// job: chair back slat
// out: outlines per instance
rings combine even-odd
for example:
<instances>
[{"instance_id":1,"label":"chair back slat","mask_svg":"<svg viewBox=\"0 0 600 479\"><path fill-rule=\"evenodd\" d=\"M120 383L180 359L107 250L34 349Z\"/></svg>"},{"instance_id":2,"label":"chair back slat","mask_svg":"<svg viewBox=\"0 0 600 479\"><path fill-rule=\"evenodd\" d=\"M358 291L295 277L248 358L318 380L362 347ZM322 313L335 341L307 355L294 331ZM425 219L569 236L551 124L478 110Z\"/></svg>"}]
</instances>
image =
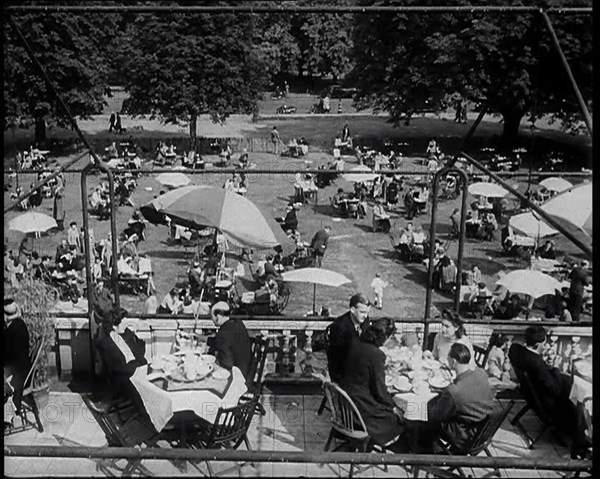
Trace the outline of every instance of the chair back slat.
<instances>
[{"instance_id":1,"label":"chair back slat","mask_svg":"<svg viewBox=\"0 0 600 479\"><path fill-rule=\"evenodd\" d=\"M481 368L485 368L487 361L489 353L489 349L486 349L476 345L473 345L474 355L474 360L477 366Z\"/></svg>"},{"instance_id":2,"label":"chair back slat","mask_svg":"<svg viewBox=\"0 0 600 479\"><path fill-rule=\"evenodd\" d=\"M41 338L39 343L37 349L32 357L33 361L30 369L25 380L24 385L28 385L33 378L34 374L38 367L41 356L41 353L45 343L45 338ZM25 395L25 390L24 393Z\"/></svg>"},{"instance_id":3,"label":"chair back slat","mask_svg":"<svg viewBox=\"0 0 600 479\"><path fill-rule=\"evenodd\" d=\"M337 384L330 382L325 382L323 386L331 411L331 416L332 425L341 432L346 432L352 435L359 433L367 434L367 429L363 419L355 404L345 391L342 390Z\"/></svg>"},{"instance_id":4,"label":"chair back slat","mask_svg":"<svg viewBox=\"0 0 600 479\"><path fill-rule=\"evenodd\" d=\"M258 403L258 397L254 396L252 400L242 403L230 408L219 408L215 421L212 426L206 446L207 449L223 447L237 448L246 435Z\"/></svg>"},{"instance_id":5,"label":"chair back slat","mask_svg":"<svg viewBox=\"0 0 600 479\"><path fill-rule=\"evenodd\" d=\"M116 425L109 415L104 411L96 406L96 405L92 400L90 395L82 395L83 401L92 414L92 415L104 433L106 437L109 446L113 446L117 447L125 445L119 433Z\"/></svg>"},{"instance_id":6,"label":"chair back slat","mask_svg":"<svg viewBox=\"0 0 600 479\"><path fill-rule=\"evenodd\" d=\"M249 378L252 378L250 384L248 384L248 389L251 394L260 396L262 388L262 382L266 360L268 344L269 340L258 336L252 338L252 361Z\"/></svg>"}]
</instances>

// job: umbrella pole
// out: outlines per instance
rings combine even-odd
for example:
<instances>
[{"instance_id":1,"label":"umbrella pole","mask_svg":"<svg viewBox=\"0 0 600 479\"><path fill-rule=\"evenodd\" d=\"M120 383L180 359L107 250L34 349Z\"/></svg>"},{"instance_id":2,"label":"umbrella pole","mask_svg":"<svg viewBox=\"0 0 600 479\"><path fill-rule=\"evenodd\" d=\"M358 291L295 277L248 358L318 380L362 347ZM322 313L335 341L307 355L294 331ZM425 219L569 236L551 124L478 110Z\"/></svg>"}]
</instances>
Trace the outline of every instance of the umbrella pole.
<instances>
[{"instance_id":1,"label":"umbrella pole","mask_svg":"<svg viewBox=\"0 0 600 479\"><path fill-rule=\"evenodd\" d=\"M316 313L316 301L315 303L316 297L316 283L314 283L313 286L313 302L312 309L313 313Z\"/></svg>"}]
</instances>

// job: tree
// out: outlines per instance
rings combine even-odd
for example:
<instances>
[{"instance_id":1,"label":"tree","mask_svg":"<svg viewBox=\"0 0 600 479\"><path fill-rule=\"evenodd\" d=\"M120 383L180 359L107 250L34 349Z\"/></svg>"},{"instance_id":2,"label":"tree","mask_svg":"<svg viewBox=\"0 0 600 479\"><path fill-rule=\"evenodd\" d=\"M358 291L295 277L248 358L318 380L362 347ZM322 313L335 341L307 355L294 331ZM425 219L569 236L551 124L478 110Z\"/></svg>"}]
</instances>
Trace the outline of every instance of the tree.
<instances>
[{"instance_id":1,"label":"tree","mask_svg":"<svg viewBox=\"0 0 600 479\"><path fill-rule=\"evenodd\" d=\"M91 115L100 113L105 105L104 95L108 92L106 60L103 53L114 35L112 16L92 14L62 14L53 13L17 15L13 18L62 99L73 115L86 119ZM46 140L46 124L55 123L64 127L71 125L68 117L51 92L33 64L12 28L5 24L4 35L4 129L35 125L35 141L43 144Z\"/></svg>"},{"instance_id":2,"label":"tree","mask_svg":"<svg viewBox=\"0 0 600 479\"><path fill-rule=\"evenodd\" d=\"M210 114L214 122L222 122L232 113L251 113L265 86L267 76L266 63L261 59L260 50L253 42L255 21L252 15L212 14L170 14L166 15L140 14L130 26L118 54L122 69L123 85L130 95L127 112L133 115L149 114L170 123L181 121L189 122L192 147L195 147L197 118L201 114Z\"/></svg>"},{"instance_id":3,"label":"tree","mask_svg":"<svg viewBox=\"0 0 600 479\"><path fill-rule=\"evenodd\" d=\"M447 93L458 92L473 100L482 95L491 111L504 117L503 138L508 145L515 140L520 122L525 114L532 113L538 116L547 113L558 114L565 118L577 108L571 88L557 78L562 67L550 43L551 39L538 14L521 15L515 14L435 14L431 15L397 14L389 15L357 16L355 44L361 46L354 51L356 66L351 75L361 89L356 106L388 111L396 125L429 102L439 106ZM559 38L563 38L563 49L585 94L591 99L591 19L578 16L556 22ZM471 5L468 0L454 0L446 3L457 5ZM565 3L561 0L551 0L551 5L556 6ZM495 4L513 4L507 0L496 0Z\"/></svg>"}]
</instances>

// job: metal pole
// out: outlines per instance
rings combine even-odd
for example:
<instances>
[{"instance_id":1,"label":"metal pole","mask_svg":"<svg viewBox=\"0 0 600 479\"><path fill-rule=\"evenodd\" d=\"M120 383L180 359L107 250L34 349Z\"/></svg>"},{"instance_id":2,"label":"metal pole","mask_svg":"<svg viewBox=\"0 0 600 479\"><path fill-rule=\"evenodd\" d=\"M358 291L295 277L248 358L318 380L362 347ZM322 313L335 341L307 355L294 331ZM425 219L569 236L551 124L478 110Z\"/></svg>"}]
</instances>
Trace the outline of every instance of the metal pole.
<instances>
[{"instance_id":1,"label":"metal pole","mask_svg":"<svg viewBox=\"0 0 600 479\"><path fill-rule=\"evenodd\" d=\"M561 48L559 40L548 16L545 10L540 9L540 13L550 33L555 48L561 60L561 62L572 86L578 102L586 124L586 126L591 137L593 137L592 119L585 102L570 68L567 60Z\"/></svg>"},{"instance_id":2,"label":"metal pole","mask_svg":"<svg viewBox=\"0 0 600 479\"><path fill-rule=\"evenodd\" d=\"M60 167L58 171L52 170L46 170L47 171L56 171L45 179L35 184L28 192L24 193L17 197L13 203L3 209L5 214L9 211L17 207L19 203L30 196L38 189L45 185L49 182L68 169L72 165L81 159L88 152L84 152L79 156ZM25 170L20 173L38 173L44 170Z\"/></svg>"},{"instance_id":3,"label":"metal pole","mask_svg":"<svg viewBox=\"0 0 600 479\"><path fill-rule=\"evenodd\" d=\"M46 83L47 87L63 109L73 128L76 132L86 148L87 148L94 159L94 161L98 163L100 161L94 152L91 146L80 129L74 117L54 86L52 82L41 64L37 59L33 51L17 25L9 14L8 19L9 23L24 47L35 67Z\"/></svg>"},{"instance_id":4,"label":"metal pole","mask_svg":"<svg viewBox=\"0 0 600 479\"><path fill-rule=\"evenodd\" d=\"M87 291L90 351L91 369L93 375L95 370L93 335L95 330L94 323L94 307L95 295L93 291L91 256L89 232L89 218L87 194L87 175L91 170L98 169L107 174L109 185L111 232L112 262L111 273L111 282L113 287L115 300L115 307L120 308L120 301L118 281L117 254L118 247L116 221L116 207L114 191L114 180L112 172L102 161L97 164L89 163L84 169L81 175L81 197L84 235Z\"/></svg>"},{"instance_id":5,"label":"metal pole","mask_svg":"<svg viewBox=\"0 0 600 479\"><path fill-rule=\"evenodd\" d=\"M474 122L471 126L465 137L464 137L458 150L459 152L464 150L480 124L488 110L487 106L483 107L478 116ZM454 155L446 165L448 167L453 167L458 158L458 155Z\"/></svg>"},{"instance_id":6,"label":"metal pole","mask_svg":"<svg viewBox=\"0 0 600 479\"><path fill-rule=\"evenodd\" d=\"M462 170L454 168L461 174L462 184L462 197L461 218L459 236L457 267L457 275L454 302L454 309L457 314L459 314L460 304L460 287L462 280L463 261L464 253L464 244L466 237L466 221L467 209L468 187L469 180L467 174Z\"/></svg>"},{"instance_id":7,"label":"metal pole","mask_svg":"<svg viewBox=\"0 0 600 479\"><path fill-rule=\"evenodd\" d=\"M235 6L186 6L182 5L165 6L155 5L151 6L133 5L91 5L87 6L65 5L13 5L5 7L4 10L9 13L36 13L119 13L123 12L146 13L197 13L208 14L231 13L329 13L333 14L356 13L362 14L375 13L423 13L427 14L460 13L468 14L481 13L537 13L540 8L524 6L295 6L290 4L278 6L264 6L248 4ZM571 8L548 8L549 12L565 15L572 14L591 14L593 8L579 7Z\"/></svg>"},{"instance_id":8,"label":"metal pole","mask_svg":"<svg viewBox=\"0 0 600 479\"><path fill-rule=\"evenodd\" d=\"M574 244L589 257L592 258L592 249L583 243L568 230L566 229L551 216L538 206L534 204L527 198L508 184L508 183L496 174L491 171L479 162L464 152L460 152L465 158L491 178L493 179L515 196L526 203L532 210L539 214L544 221L564 235Z\"/></svg>"},{"instance_id":9,"label":"metal pole","mask_svg":"<svg viewBox=\"0 0 600 479\"><path fill-rule=\"evenodd\" d=\"M4 446L4 456L35 457L107 458L184 460L193 461L213 461L303 463L362 464L381 464L407 466L420 466L463 467L571 471L592 471L592 461L542 457L537 458L472 456L462 455L403 454L348 452L271 451L216 449L158 448L44 446Z\"/></svg>"}]
</instances>

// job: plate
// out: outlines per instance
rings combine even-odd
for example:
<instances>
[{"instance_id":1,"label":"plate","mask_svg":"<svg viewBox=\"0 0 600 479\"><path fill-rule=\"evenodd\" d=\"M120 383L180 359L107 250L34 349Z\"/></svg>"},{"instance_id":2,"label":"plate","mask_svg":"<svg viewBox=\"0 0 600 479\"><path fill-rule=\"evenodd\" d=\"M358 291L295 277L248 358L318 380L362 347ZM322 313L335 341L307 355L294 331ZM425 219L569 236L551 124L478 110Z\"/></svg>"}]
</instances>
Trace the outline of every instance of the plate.
<instances>
[{"instance_id":1,"label":"plate","mask_svg":"<svg viewBox=\"0 0 600 479\"><path fill-rule=\"evenodd\" d=\"M450 381L447 380L438 376L434 376L434 377L429 379L429 383L431 387L433 387L437 389L441 389L445 388L450 385Z\"/></svg>"},{"instance_id":2,"label":"plate","mask_svg":"<svg viewBox=\"0 0 600 479\"><path fill-rule=\"evenodd\" d=\"M434 359L433 360L428 358L423 360L422 365L424 368L429 369L437 370L441 368L441 363L438 361Z\"/></svg>"},{"instance_id":3,"label":"plate","mask_svg":"<svg viewBox=\"0 0 600 479\"><path fill-rule=\"evenodd\" d=\"M394 388L401 392L409 392L412 388L412 386L409 380L405 376L402 376L395 378L392 384Z\"/></svg>"},{"instance_id":4,"label":"plate","mask_svg":"<svg viewBox=\"0 0 600 479\"><path fill-rule=\"evenodd\" d=\"M201 358L206 364L211 364L215 363L216 359L217 358L213 355L207 354L203 354L202 353Z\"/></svg>"},{"instance_id":5,"label":"plate","mask_svg":"<svg viewBox=\"0 0 600 479\"><path fill-rule=\"evenodd\" d=\"M230 374L231 374L228 370L221 368L214 371L213 372L212 376L217 379L225 379L229 378Z\"/></svg>"},{"instance_id":6,"label":"plate","mask_svg":"<svg viewBox=\"0 0 600 479\"><path fill-rule=\"evenodd\" d=\"M189 383L199 381L207 377L212 371L212 367L209 371L204 374L197 374L196 378L191 380L187 378L183 372L179 368L169 374L167 377L173 381L178 382L184 382Z\"/></svg>"}]
</instances>

